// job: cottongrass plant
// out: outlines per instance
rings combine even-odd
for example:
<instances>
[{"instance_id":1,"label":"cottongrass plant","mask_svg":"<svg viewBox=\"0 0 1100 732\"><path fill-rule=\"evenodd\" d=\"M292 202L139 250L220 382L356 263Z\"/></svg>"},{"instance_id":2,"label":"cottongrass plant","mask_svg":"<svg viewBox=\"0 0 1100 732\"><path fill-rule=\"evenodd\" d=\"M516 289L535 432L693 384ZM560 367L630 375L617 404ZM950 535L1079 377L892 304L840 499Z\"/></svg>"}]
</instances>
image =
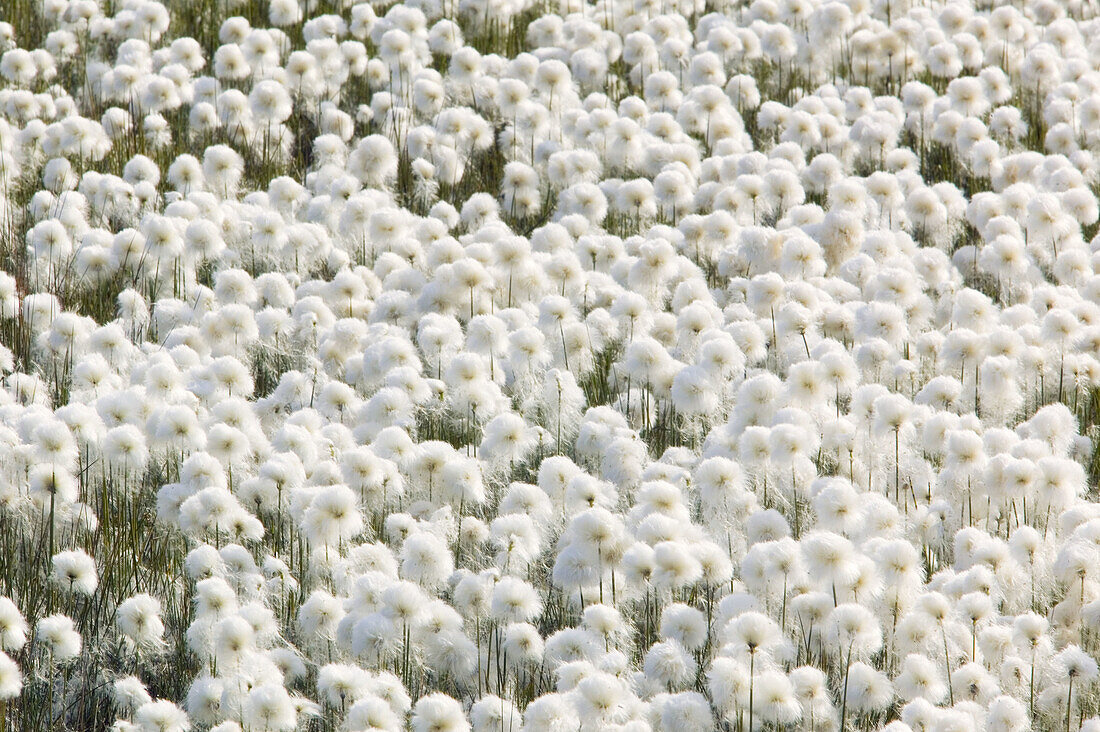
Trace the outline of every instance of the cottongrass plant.
<instances>
[{"instance_id":1,"label":"cottongrass plant","mask_svg":"<svg viewBox=\"0 0 1100 732\"><path fill-rule=\"evenodd\" d=\"M14 0L0 12L0 523L0 723L3 729L548 731L553 730L1100 730L1097 548L1100 398L1097 164L1099 18L1089 3L672 2L360 3Z\"/></svg>"}]
</instances>

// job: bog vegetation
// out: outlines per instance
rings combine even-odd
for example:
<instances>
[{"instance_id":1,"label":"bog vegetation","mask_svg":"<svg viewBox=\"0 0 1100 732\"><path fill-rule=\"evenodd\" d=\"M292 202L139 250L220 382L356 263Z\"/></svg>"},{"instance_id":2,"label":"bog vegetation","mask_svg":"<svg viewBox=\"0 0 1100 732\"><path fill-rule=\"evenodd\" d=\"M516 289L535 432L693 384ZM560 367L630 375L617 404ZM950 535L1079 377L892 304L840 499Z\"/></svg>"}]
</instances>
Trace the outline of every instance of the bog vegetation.
<instances>
[{"instance_id":1,"label":"bog vegetation","mask_svg":"<svg viewBox=\"0 0 1100 732\"><path fill-rule=\"evenodd\" d=\"M0 29L0 730L416 732L1025 732L1100 732L1100 452L1100 239L1097 235L1100 134L1100 19L1095 1L692 0L2 0Z\"/></svg>"}]
</instances>

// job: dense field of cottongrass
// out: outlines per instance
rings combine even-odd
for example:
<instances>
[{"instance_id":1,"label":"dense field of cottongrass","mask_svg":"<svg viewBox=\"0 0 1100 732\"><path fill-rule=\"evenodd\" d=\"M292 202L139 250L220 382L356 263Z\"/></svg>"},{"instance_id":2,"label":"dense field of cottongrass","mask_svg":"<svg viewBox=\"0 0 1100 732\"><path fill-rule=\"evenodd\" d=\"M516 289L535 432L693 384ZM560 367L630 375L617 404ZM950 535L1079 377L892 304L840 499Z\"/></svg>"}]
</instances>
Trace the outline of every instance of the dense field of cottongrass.
<instances>
[{"instance_id":1,"label":"dense field of cottongrass","mask_svg":"<svg viewBox=\"0 0 1100 732\"><path fill-rule=\"evenodd\" d=\"M938 2L904 0L385 0L0 0L0 730L435 732L999 732L1100 730L1100 235L1100 9L1093 0Z\"/></svg>"}]
</instances>

